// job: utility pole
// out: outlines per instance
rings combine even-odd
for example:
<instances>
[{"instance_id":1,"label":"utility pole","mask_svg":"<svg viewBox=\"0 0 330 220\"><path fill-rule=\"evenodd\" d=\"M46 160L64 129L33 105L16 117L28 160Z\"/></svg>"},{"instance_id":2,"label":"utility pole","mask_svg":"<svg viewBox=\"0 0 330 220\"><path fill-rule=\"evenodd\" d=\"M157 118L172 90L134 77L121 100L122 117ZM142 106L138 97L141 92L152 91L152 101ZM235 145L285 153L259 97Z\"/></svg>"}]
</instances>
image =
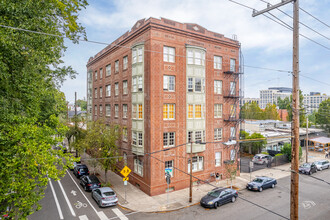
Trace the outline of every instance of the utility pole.
<instances>
[{"instance_id":1,"label":"utility pole","mask_svg":"<svg viewBox=\"0 0 330 220\"><path fill-rule=\"evenodd\" d=\"M77 92L75 92L75 101L74 106L75 112L74 121L75 131L77 135L77 102L76 104L77 100ZM78 157L78 152L76 148L76 157Z\"/></svg>"},{"instance_id":2,"label":"utility pole","mask_svg":"<svg viewBox=\"0 0 330 220\"><path fill-rule=\"evenodd\" d=\"M309 127L308 122L308 116L307 118L306 121L307 119L306 126L306 163L308 163L308 140L309 142L308 137L308 125Z\"/></svg>"},{"instance_id":3,"label":"utility pole","mask_svg":"<svg viewBox=\"0 0 330 220\"><path fill-rule=\"evenodd\" d=\"M193 186L192 179L192 147L193 143L191 140L190 145L190 184L189 197L189 201L191 204L192 200L192 184Z\"/></svg>"},{"instance_id":4,"label":"utility pole","mask_svg":"<svg viewBox=\"0 0 330 220\"><path fill-rule=\"evenodd\" d=\"M292 145L292 150L291 173L291 182L290 205L290 220L298 220L298 204L299 182L299 174L298 170L299 164L299 0L282 0L280 3L273 5L268 4L266 9L259 11L254 10L252 16L254 17L284 5L288 3L293 2L293 73L293 77L292 108L292 112L293 116L292 120L293 124L292 129L293 136Z\"/></svg>"}]
</instances>

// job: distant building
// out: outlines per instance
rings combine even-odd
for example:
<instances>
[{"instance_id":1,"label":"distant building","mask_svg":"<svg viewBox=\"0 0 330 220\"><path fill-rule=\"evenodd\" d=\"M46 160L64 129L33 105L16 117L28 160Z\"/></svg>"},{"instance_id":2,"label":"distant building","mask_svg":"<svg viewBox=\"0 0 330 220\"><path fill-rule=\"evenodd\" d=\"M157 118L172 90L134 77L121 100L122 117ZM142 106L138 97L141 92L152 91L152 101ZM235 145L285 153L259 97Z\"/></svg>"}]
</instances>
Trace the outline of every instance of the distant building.
<instances>
[{"instance_id":1,"label":"distant building","mask_svg":"<svg viewBox=\"0 0 330 220\"><path fill-rule=\"evenodd\" d=\"M252 102L256 102L259 106L260 100L260 98L244 98L240 99L240 106L242 106L246 103L250 103L251 105Z\"/></svg>"},{"instance_id":2,"label":"distant building","mask_svg":"<svg viewBox=\"0 0 330 220\"><path fill-rule=\"evenodd\" d=\"M282 99L286 98L284 97L288 97L292 94L292 90L291 88L283 87L271 87L266 90L260 90L260 98L259 107L263 109L265 109L268 103L275 104L277 105L277 101L279 97Z\"/></svg>"},{"instance_id":3,"label":"distant building","mask_svg":"<svg viewBox=\"0 0 330 220\"><path fill-rule=\"evenodd\" d=\"M317 111L321 102L330 98L330 96L324 95L322 95L318 92L310 92L310 94L304 94L304 98L303 101L305 110L307 114L311 114L312 112Z\"/></svg>"},{"instance_id":4,"label":"distant building","mask_svg":"<svg viewBox=\"0 0 330 220\"><path fill-rule=\"evenodd\" d=\"M287 109L278 109L277 111L279 115L281 121L286 122L287 120L288 113Z\"/></svg>"}]
</instances>

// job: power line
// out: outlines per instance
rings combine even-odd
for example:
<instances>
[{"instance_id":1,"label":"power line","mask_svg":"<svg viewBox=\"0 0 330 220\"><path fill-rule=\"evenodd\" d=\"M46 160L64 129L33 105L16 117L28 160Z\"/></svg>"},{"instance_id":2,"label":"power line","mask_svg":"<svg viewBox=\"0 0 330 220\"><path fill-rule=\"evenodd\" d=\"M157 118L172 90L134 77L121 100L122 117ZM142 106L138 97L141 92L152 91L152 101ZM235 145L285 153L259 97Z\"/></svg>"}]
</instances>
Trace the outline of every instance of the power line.
<instances>
[{"instance_id":1,"label":"power line","mask_svg":"<svg viewBox=\"0 0 330 220\"><path fill-rule=\"evenodd\" d=\"M323 24L329 28L330 28L330 26L324 22L314 16L310 13L303 9L304 8L299 7L299 9L312 17L316 20Z\"/></svg>"}]
</instances>

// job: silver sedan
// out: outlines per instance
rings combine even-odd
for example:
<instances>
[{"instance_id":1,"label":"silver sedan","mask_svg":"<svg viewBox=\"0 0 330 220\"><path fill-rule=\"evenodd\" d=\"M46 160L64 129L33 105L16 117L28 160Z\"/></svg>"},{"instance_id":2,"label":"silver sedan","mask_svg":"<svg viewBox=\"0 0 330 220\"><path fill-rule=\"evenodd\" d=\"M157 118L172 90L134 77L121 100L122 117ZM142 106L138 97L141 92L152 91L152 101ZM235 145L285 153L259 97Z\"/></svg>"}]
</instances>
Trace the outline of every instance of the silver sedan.
<instances>
[{"instance_id":1,"label":"silver sedan","mask_svg":"<svg viewBox=\"0 0 330 220\"><path fill-rule=\"evenodd\" d=\"M329 169L330 167L330 162L327 160L322 160L315 162L315 164L318 170Z\"/></svg>"},{"instance_id":2,"label":"silver sedan","mask_svg":"<svg viewBox=\"0 0 330 220\"><path fill-rule=\"evenodd\" d=\"M104 207L117 205L118 201L118 199L115 192L109 187L103 187L96 189L92 190L92 197L97 203L99 207Z\"/></svg>"}]
</instances>

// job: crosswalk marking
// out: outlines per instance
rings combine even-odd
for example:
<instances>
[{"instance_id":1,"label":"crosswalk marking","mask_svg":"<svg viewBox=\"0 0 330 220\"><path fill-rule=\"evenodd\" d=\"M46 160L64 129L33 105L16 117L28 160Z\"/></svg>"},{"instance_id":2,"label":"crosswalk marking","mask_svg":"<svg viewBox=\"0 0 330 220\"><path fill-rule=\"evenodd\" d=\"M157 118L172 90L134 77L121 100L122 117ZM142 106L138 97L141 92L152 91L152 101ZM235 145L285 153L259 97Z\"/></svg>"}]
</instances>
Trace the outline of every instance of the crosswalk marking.
<instances>
[{"instance_id":1,"label":"crosswalk marking","mask_svg":"<svg viewBox=\"0 0 330 220\"><path fill-rule=\"evenodd\" d=\"M83 220L88 220L88 217L85 215L83 215L78 217L80 218L78 219Z\"/></svg>"},{"instance_id":2,"label":"crosswalk marking","mask_svg":"<svg viewBox=\"0 0 330 220\"><path fill-rule=\"evenodd\" d=\"M103 213L105 212L102 211L98 212L98 215L101 220L108 220L108 217Z\"/></svg>"},{"instance_id":3,"label":"crosswalk marking","mask_svg":"<svg viewBox=\"0 0 330 220\"><path fill-rule=\"evenodd\" d=\"M112 211L122 220L128 220L128 218L117 208L112 209Z\"/></svg>"}]
</instances>

